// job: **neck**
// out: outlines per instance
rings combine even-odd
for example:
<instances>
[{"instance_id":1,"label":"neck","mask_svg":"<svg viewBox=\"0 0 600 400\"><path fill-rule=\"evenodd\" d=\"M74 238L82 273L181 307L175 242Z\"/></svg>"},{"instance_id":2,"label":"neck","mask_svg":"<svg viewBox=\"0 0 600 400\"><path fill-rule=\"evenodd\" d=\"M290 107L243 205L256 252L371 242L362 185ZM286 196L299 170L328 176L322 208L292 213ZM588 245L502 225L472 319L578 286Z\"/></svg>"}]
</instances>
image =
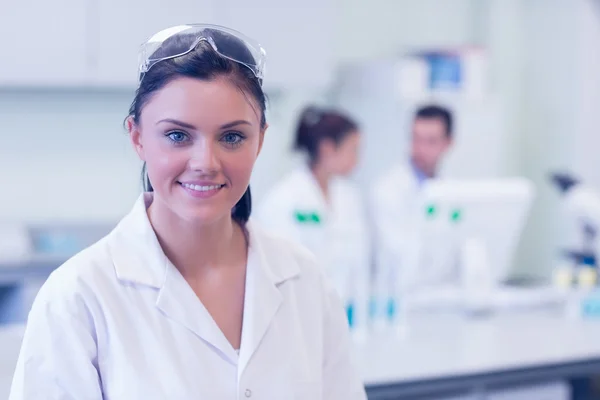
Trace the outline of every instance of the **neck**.
<instances>
[{"instance_id":1,"label":"neck","mask_svg":"<svg viewBox=\"0 0 600 400\"><path fill-rule=\"evenodd\" d=\"M412 163L414 167L415 168L427 178L434 178L436 174L436 172L437 166L435 166L430 170L422 168L413 160L411 160Z\"/></svg>"},{"instance_id":2,"label":"neck","mask_svg":"<svg viewBox=\"0 0 600 400\"><path fill-rule=\"evenodd\" d=\"M160 204L155 197L155 200L148 209L148 215L163 250L168 258L182 274L186 278L192 278L222 267L230 266L237 259L235 250L246 246L244 233L241 227L228 216L209 224L200 224L185 220L175 214L167 207Z\"/></svg>"},{"instance_id":3,"label":"neck","mask_svg":"<svg viewBox=\"0 0 600 400\"><path fill-rule=\"evenodd\" d=\"M324 168L318 163L311 166L311 171L314 177L318 184L325 199L328 200L329 182L331 178L331 174Z\"/></svg>"}]
</instances>

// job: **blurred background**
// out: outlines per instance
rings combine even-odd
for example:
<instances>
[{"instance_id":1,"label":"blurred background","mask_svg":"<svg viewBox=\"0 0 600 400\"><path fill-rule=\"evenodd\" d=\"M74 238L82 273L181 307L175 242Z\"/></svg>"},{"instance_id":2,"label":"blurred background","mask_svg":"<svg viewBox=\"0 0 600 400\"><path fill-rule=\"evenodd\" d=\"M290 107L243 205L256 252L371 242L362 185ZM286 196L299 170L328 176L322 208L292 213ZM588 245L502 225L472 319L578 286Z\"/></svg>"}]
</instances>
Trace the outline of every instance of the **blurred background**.
<instances>
[{"instance_id":1,"label":"blurred background","mask_svg":"<svg viewBox=\"0 0 600 400\"><path fill-rule=\"evenodd\" d=\"M366 147L356 179L365 185L391 165L408 146L412 116L416 106L429 101L448 105L456 117L455 142L442 168L448 176L476 178L518 176L529 178L536 186L536 196L511 266L514 276L550 279L566 229L560 195L548 178L551 171L565 170L600 190L598 155L600 144L600 0L306 0L299 2L267 0L242 1L238 0L0 0L0 35L3 45L0 60L0 243L6 273L0 272L0 312L5 323L24 322L28 303L47 274L68 256L96 239L130 210L141 189L141 165L131 147L123 125L136 87L137 48L150 35L168 26L194 22L207 22L229 26L257 39L269 54L265 87L269 97L267 140L251 181L255 200L259 203L269 188L295 167L291 151L298 115L308 103L344 109L360 122L367 144L382 143L384 147ZM432 53L443 65L436 85L430 73ZM14 238L24 231L33 239L33 250ZM442 68L461 67L458 76ZM24 262L16 253L29 255ZM8 251L23 246L21 253Z\"/></svg>"},{"instance_id":2,"label":"blurred background","mask_svg":"<svg viewBox=\"0 0 600 400\"><path fill-rule=\"evenodd\" d=\"M600 139L596 114L600 103L599 2L546 0L360 1L310 0L294 4L262 0L246 5L240 1L214 2L199 0L125 2L66 0L51 3L29 0L2 3L0 34L7 39L0 64L0 180L4 186L0 219L35 223L53 221L115 222L128 210L140 190L140 165L128 142L123 125L136 85L137 48L148 36L165 27L193 19L230 25L262 42L269 55L267 90L270 99L268 139L254 175L253 187L256 198L291 168L290 149L298 113L307 102L335 103L338 99L340 70L356 64L393 60L413 51L448 50L468 54L475 51L482 57L481 74L471 96L458 96L453 107L482 118L468 123L490 136L490 143L477 138L455 167L461 171L476 170L482 153L497 158L494 172L525 175L539 184L540 193L528 224L517 268L530 273L544 273L552 265L552 244L561 232L553 215L557 213L558 196L545 179L550 169L566 167L589 181L600 184L600 171L594 164ZM397 142L408 137L408 124L387 115L375 99L364 106L392 122ZM466 136L458 127L456 140L469 146ZM398 76L388 74L389 86L399 85Z\"/></svg>"}]
</instances>

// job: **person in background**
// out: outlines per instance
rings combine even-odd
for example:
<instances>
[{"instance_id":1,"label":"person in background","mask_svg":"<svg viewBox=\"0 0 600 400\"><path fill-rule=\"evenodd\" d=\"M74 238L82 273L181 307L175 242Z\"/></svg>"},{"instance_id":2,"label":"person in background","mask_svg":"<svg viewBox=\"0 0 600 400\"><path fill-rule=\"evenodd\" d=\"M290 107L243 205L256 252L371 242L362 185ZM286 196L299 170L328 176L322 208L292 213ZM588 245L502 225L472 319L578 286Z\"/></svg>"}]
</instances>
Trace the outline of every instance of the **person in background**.
<instances>
[{"instance_id":1,"label":"person in background","mask_svg":"<svg viewBox=\"0 0 600 400\"><path fill-rule=\"evenodd\" d=\"M365 322L366 316L365 300L368 292L370 264L369 238L365 206L360 194L348 178L358 163L361 133L356 122L338 111L310 106L302 112L297 126L294 148L305 156L305 161L268 191L258 211L257 218L263 226L305 246L314 254L336 286L348 309L350 324Z\"/></svg>"},{"instance_id":2,"label":"person in background","mask_svg":"<svg viewBox=\"0 0 600 400\"><path fill-rule=\"evenodd\" d=\"M351 342L343 308L337 294L310 253L299 246L268 234L252 223L249 181L267 129L263 87L264 49L237 31L212 25L182 25L159 32L142 47L139 85L126 122L132 145L145 166L147 186L131 210L111 233L54 271L40 291L30 313L9 400L55 399L155 400L172 399L285 399L366 400L364 387L351 358Z\"/></svg>"},{"instance_id":3,"label":"person in background","mask_svg":"<svg viewBox=\"0 0 600 400\"><path fill-rule=\"evenodd\" d=\"M413 120L410 147L410 156L408 161L400 161L376 181L371 192L371 215L373 219L377 246L376 255L376 273L379 283L396 279L388 275L393 274L395 266L408 265L410 260L416 260L410 255L419 248L415 242L416 224L419 215L418 202L419 191L425 182L438 176L441 163L453 143L453 114L447 109L437 105L427 105L417 109ZM437 271L420 269L407 279L427 283L443 282L453 278L454 271Z\"/></svg>"}]
</instances>

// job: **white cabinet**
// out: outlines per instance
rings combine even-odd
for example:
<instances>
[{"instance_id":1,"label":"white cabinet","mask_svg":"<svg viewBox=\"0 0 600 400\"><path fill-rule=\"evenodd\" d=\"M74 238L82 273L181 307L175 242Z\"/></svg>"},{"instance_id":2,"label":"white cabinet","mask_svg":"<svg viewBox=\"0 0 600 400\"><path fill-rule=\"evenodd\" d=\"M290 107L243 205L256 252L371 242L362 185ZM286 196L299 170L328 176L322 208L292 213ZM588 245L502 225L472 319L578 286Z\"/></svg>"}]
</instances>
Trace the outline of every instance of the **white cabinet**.
<instances>
[{"instance_id":1,"label":"white cabinet","mask_svg":"<svg viewBox=\"0 0 600 400\"><path fill-rule=\"evenodd\" d=\"M0 86L67 87L85 87L94 86L109 89L133 89L136 85L139 47L148 37L162 29L176 25L191 23L210 23L224 25L238 30L262 43L267 51L267 73L265 83L266 88L321 88L329 83L334 65L332 0L306 0L299 2L284 0L11 0L0 0L0 37L4 38L0 58Z\"/></svg>"},{"instance_id":2,"label":"white cabinet","mask_svg":"<svg viewBox=\"0 0 600 400\"><path fill-rule=\"evenodd\" d=\"M92 83L97 86L120 87L135 87L137 80L137 74L138 56L140 45L152 35L161 30L176 25L198 22L211 21L213 17L213 4L211 0L86 0L92 3L96 17L95 27L90 46L95 49L92 67Z\"/></svg>"},{"instance_id":3,"label":"white cabinet","mask_svg":"<svg viewBox=\"0 0 600 400\"><path fill-rule=\"evenodd\" d=\"M86 49L88 36L87 23L89 16L85 0L0 0L0 36L2 43L0 54L0 86L79 86L86 80L88 72L86 67L87 59Z\"/></svg>"},{"instance_id":4,"label":"white cabinet","mask_svg":"<svg viewBox=\"0 0 600 400\"><path fill-rule=\"evenodd\" d=\"M321 87L330 82L334 63L333 33L334 19L332 19L333 9L331 0L305 0L301 1L277 0L223 0L216 3L215 22L240 31L258 41L267 51L267 65L265 83L266 88Z\"/></svg>"},{"instance_id":5,"label":"white cabinet","mask_svg":"<svg viewBox=\"0 0 600 400\"><path fill-rule=\"evenodd\" d=\"M209 23L222 25L238 30L260 42L267 51L267 69L265 83L266 88L299 87L322 87L329 83L334 63L331 14L331 0L308 0L293 3L278 0L147 0L86 0L94 2L97 27L90 46L97 49L92 73L95 85L106 86L126 87L135 85L138 49L141 43L154 33L166 27L187 23Z\"/></svg>"}]
</instances>

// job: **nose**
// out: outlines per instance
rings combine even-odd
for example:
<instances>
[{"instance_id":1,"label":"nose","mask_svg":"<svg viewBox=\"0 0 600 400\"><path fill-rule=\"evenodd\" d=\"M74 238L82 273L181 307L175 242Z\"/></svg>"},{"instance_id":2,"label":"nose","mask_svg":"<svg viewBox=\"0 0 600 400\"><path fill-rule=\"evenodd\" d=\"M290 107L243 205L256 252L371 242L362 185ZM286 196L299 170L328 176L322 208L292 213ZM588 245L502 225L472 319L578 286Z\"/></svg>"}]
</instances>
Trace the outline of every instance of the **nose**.
<instances>
[{"instance_id":1,"label":"nose","mask_svg":"<svg viewBox=\"0 0 600 400\"><path fill-rule=\"evenodd\" d=\"M189 165L192 170L208 174L214 173L219 171L220 167L218 148L216 144L208 140L201 140L192 148L189 161Z\"/></svg>"}]
</instances>

